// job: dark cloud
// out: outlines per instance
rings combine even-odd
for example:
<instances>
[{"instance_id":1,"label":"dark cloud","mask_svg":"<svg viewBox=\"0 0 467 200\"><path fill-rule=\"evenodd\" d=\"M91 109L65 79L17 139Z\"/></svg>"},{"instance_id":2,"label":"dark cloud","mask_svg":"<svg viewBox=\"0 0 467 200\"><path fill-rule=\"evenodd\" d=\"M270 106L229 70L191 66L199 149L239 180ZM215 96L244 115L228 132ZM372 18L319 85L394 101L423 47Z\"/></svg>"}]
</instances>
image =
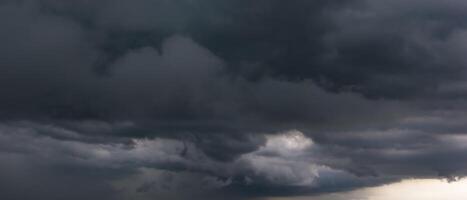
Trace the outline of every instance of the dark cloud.
<instances>
[{"instance_id":1,"label":"dark cloud","mask_svg":"<svg viewBox=\"0 0 467 200\"><path fill-rule=\"evenodd\" d=\"M0 144L0 193L7 199L151 199L155 198L170 199L245 199L253 197L312 195L377 185L409 178L437 177L455 179L466 175L465 134L465 58L466 42L465 3L455 0L442 1L360 0L295 1L263 0L256 1L176 0L95 1L23 0L0 0Z\"/></svg>"}]
</instances>

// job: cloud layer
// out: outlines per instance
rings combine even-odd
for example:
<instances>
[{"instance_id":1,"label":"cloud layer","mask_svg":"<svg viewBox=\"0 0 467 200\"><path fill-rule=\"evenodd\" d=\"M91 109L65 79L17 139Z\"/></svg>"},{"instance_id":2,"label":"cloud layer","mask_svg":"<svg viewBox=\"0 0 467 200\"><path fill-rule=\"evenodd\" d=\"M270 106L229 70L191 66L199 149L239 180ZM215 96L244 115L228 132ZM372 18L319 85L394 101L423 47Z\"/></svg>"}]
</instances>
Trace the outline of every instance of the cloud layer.
<instances>
[{"instance_id":1,"label":"cloud layer","mask_svg":"<svg viewBox=\"0 0 467 200\"><path fill-rule=\"evenodd\" d=\"M285 2L277 0L239 1L193 0L76 1L42 0L0 0L0 134L0 176L0 193L7 199L152 199L156 198L171 199L246 199L257 197L312 195L378 185L410 178L447 178L452 181L467 174L464 168L467 163L465 126L466 62L463 53L467 48L466 4L459 0L437 1L341 0Z\"/></svg>"}]
</instances>

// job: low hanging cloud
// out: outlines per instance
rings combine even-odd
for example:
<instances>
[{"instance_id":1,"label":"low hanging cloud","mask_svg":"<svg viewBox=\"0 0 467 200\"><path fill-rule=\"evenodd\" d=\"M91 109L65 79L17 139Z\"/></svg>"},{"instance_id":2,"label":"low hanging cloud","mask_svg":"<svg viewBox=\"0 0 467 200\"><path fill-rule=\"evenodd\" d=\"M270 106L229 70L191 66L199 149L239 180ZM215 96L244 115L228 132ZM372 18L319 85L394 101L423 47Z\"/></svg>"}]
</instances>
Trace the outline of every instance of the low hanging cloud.
<instances>
[{"instance_id":1,"label":"low hanging cloud","mask_svg":"<svg viewBox=\"0 0 467 200\"><path fill-rule=\"evenodd\" d=\"M2 148L2 160L9 161L2 173L9 173L1 187L8 188L8 182L30 173L35 176L44 176L35 171L26 172L21 169L11 171L10 167L20 167L26 162L31 162L27 167L42 169L49 168L81 176L86 177L82 182L71 182L69 187L76 187L89 181L103 182L96 190L110 190L123 196L132 194L145 199L150 199L155 197L186 198L184 191L188 194L222 196L221 191L233 198L268 194L267 189L285 187L289 189L276 194L279 195L293 195L320 192L328 187L338 187L334 190L344 190L352 187L383 183L392 179L380 178L361 178L342 170L335 170L328 166L319 164L319 146L300 132L295 130L267 136L265 144L256 150L242 155L233 162L218 161L208 156L192 142L182 140L155 138L157 139L134 139L127 143L89 143L72 140L59 139L41 134L44 129L54 130L58 128L28 122L3 124L1 128L0 143L5 144ZM52 179L50 185L44 185L41 192L37 194L39 198L52 198L46 191L59 184L58 180ZM15 193L21 187L28 187L38 183L32 182L20 183L11 192L14 198L26 198L28 194ZM75 193L66 193L59 196L78 198ZM71 134L62 129L63 136ZM259 188L256 192L250 188ZM181 194L173 193L181 190ZM199 181L205 184L199 186ZM75 168L80 171L73 172ZM96 177L94 173L101 174Z\"/></svg>"},{"instance_id":2,"label":"low hanging cloud","mask_svg":"<svg viewBox=\"0 0 467 200\"><path fill-rule=\"evenodd\" d=\"M286 2L277 0L239 1L192 0L79 1L39 0L0 0L0 145L0 192L5 199L188 199L243 199L279 196L315 195L378 185L411 178L445 178L455 180L466 175L465 134L465 61L463 53L467 46L467 27L464 21L467 4L457 0L442 1L354 0L344 2L335 0Z\"/></svg>"}]
</instances>

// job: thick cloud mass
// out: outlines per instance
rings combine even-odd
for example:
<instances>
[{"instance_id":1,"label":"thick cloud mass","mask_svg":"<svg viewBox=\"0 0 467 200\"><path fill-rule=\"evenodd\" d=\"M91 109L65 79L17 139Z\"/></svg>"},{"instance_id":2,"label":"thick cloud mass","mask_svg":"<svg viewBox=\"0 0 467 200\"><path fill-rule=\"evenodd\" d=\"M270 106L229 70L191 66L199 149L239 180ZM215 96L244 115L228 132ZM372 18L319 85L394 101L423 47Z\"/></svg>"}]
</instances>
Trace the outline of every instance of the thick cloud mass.
<instances>
[{"instance_id":1,"label":"thick cloud mass","mask_svg":"<svg viewBox=\"0 0 467 200\"><path fill-rule=\"evenodd\" d=\"M447 178L453 181L467 174L467 140L466 131L467 63L464 53L467 49L467 4L460 0L414 0L410 1L396 0L306 0L284 1L279 0L235 1L207 0L103 0L99 1L25 0L0 0L0 199L243 199L283 196L314 195L378 185L410 178Z\"/></svg>"}]
</instances>

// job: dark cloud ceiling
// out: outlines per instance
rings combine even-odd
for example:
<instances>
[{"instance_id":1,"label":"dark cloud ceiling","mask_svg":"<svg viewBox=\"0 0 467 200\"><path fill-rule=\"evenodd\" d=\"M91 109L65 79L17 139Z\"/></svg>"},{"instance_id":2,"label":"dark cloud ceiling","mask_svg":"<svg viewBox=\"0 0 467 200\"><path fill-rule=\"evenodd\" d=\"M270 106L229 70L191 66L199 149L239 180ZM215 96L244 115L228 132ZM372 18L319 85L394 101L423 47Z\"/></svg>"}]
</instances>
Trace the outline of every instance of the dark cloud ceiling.
<instances>
[{"instance_id":1,"label":"dark cloud ceiling","mask_svg":"<svg viewBox=\"0 0 467 200\"><path fill-rule=\"evenodd\" d=\"M7 199L132 199L241 198L314 194L346 190L410 178L436 177L454 179L465 176L467 163L465 130L466 62L464 53L467 48L466 4L458 0L437 1L365 0L292 1L266 0L253 1L177 0L94 1L24 0L0 0L0 162L0 193Z\"/></svg>"}]
</instances>

